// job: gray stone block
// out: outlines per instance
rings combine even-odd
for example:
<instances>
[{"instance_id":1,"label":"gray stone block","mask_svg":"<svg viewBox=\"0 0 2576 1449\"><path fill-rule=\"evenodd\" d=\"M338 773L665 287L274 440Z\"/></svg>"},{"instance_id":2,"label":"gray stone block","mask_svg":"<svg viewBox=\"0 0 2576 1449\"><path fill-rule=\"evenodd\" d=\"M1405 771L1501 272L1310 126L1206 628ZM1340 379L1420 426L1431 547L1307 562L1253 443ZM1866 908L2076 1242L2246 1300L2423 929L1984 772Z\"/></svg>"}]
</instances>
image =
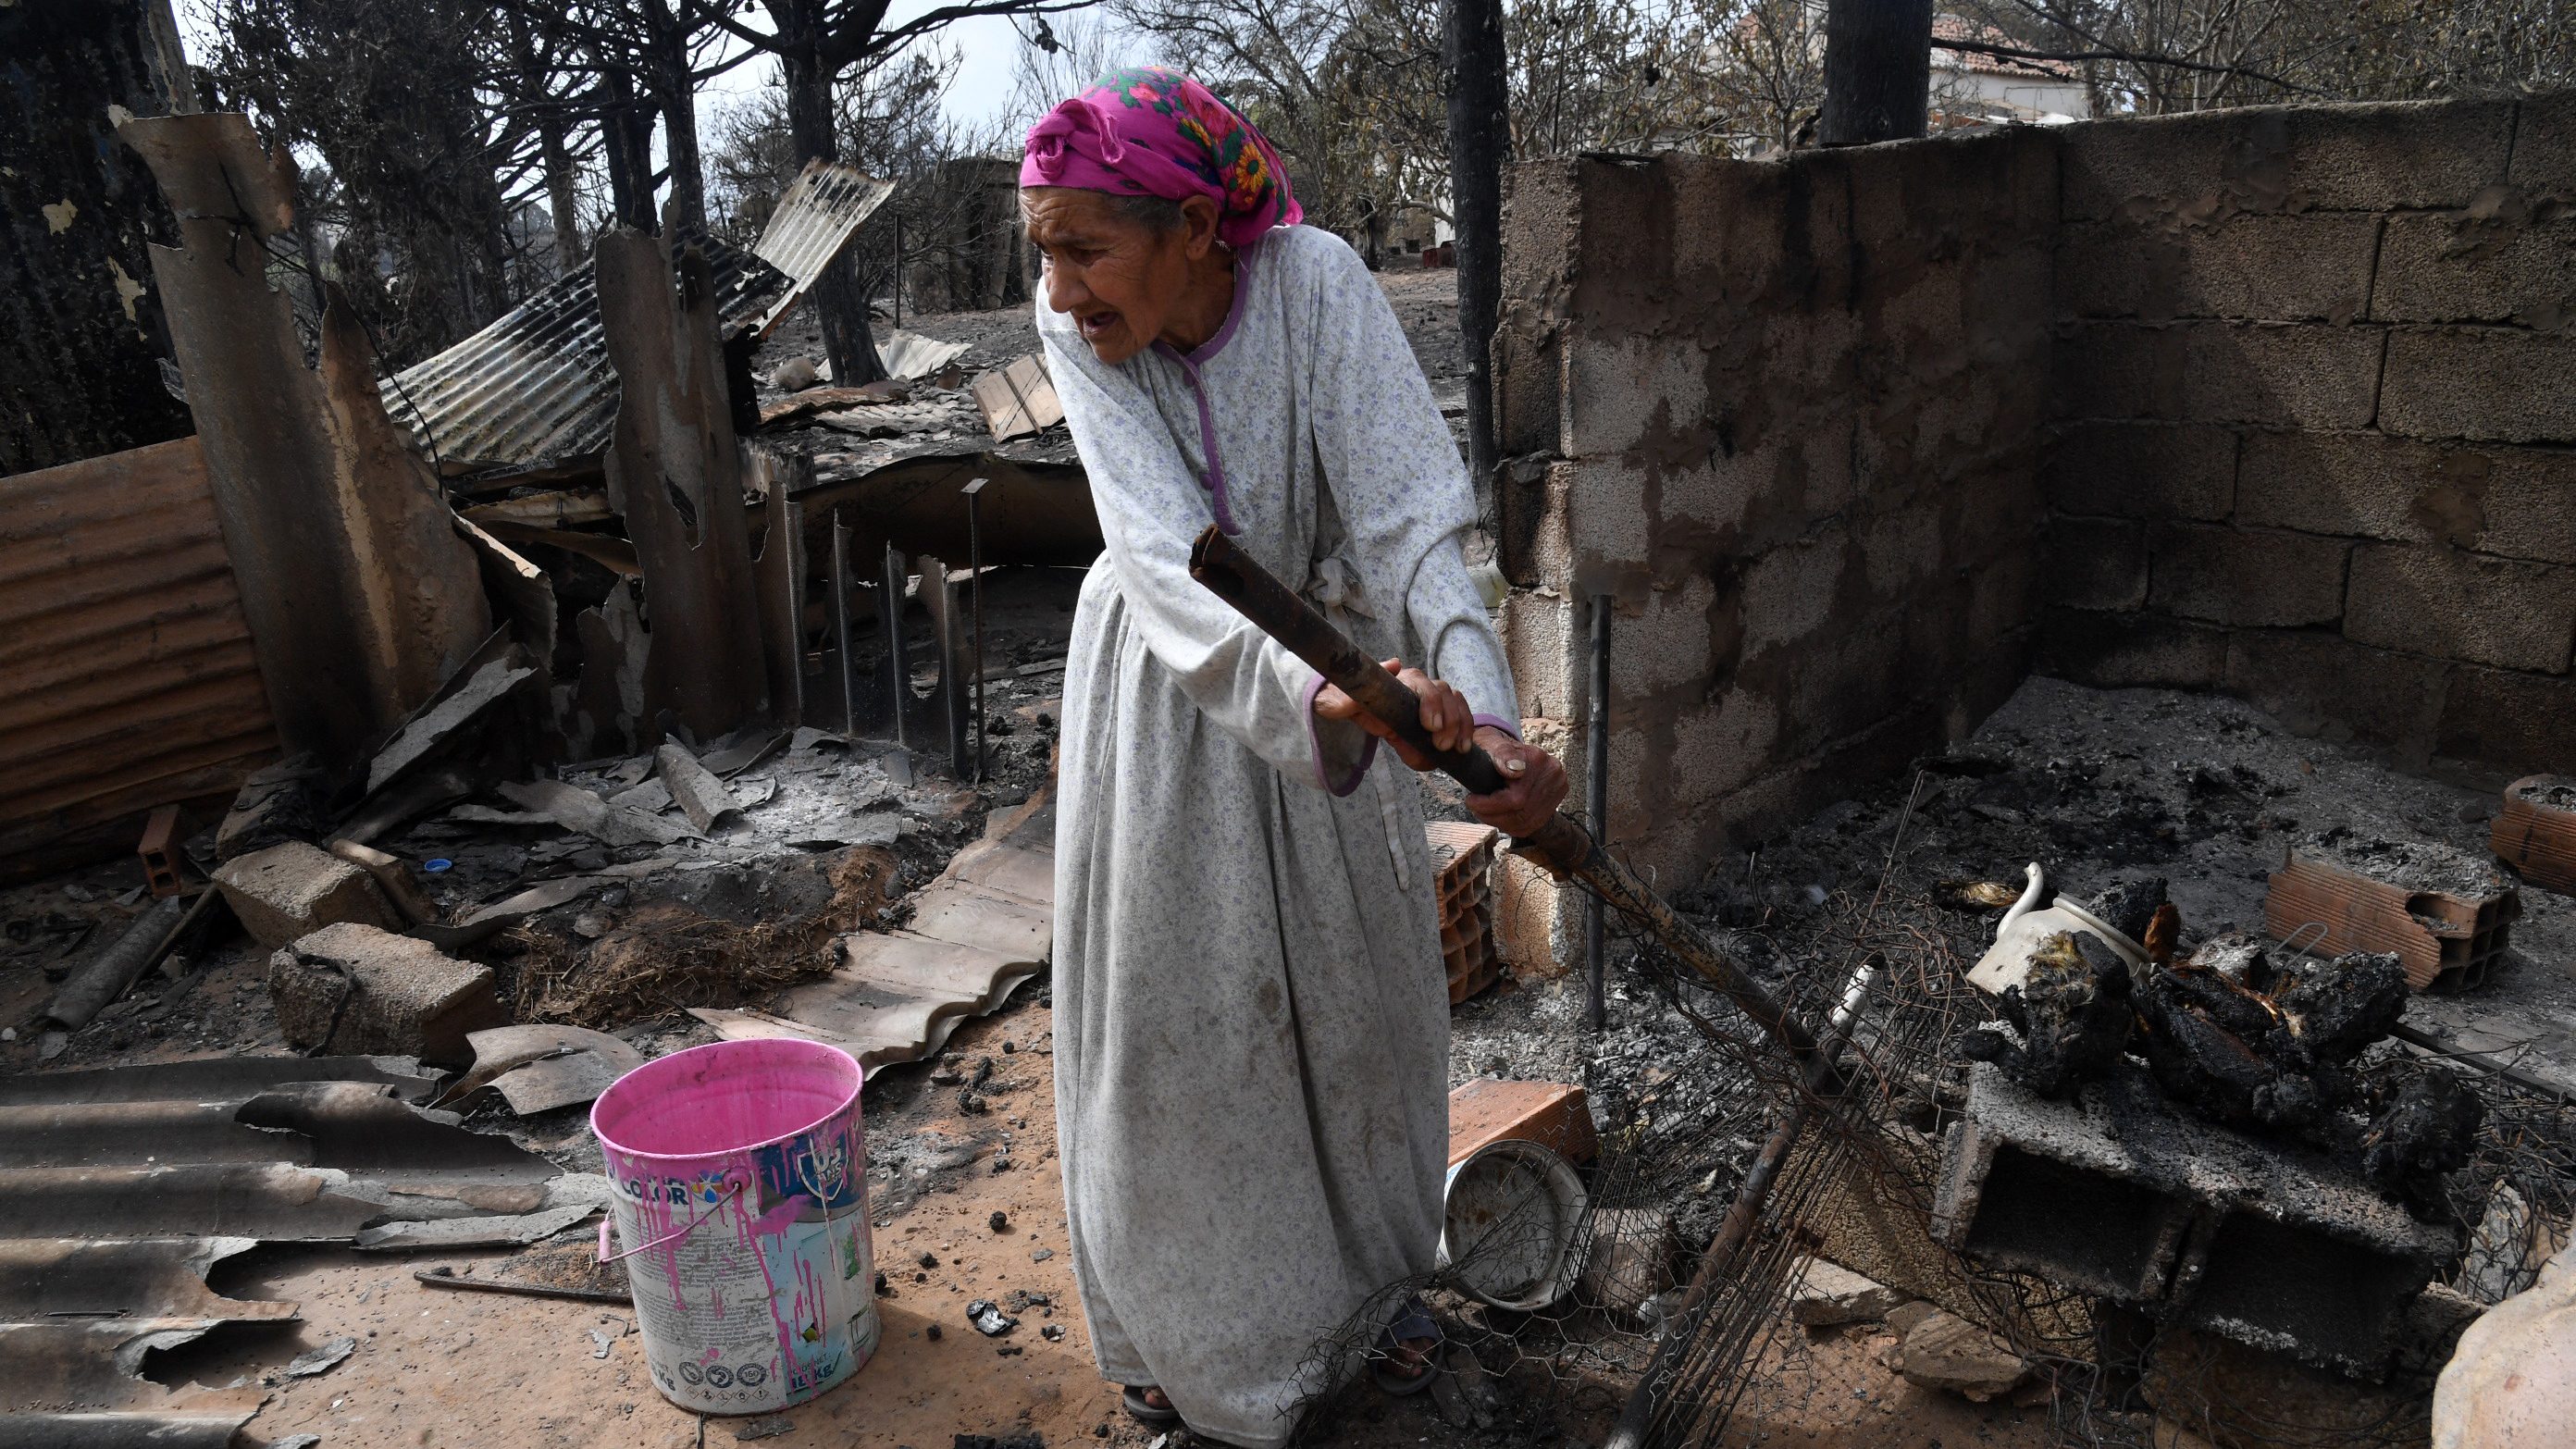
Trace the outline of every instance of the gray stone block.
<instances>
[{"instance_id":1,"label":"gray stone block","mask_svg":"<svg viewBox=\"0 0 2576 1449\"><path fill-rule=\"evenodd\" d=\"M2348 541L2296 533L2258 532L2213 525L2177 524L2152 529L2149 602L2155 610L2180 617L2241 626L2293 626L2332 623L2342 615Z\"/></svg>"},{"instance_id":2,"label":"gray stone block","mask_svg":"<svg viewBox=\"0 0 2576 1449\"><path fill-rule=\"evenodd\" d=\"M2129 519L2103 519L2058 516L2050 520L2044 540L2045 566L2040 573L2044 598L2049 603L2080 609L2132 610L2146 603L2148 583L2147 529L2145 524Z\"/></svg>"},{"instance_id":3,"label":"gray stone block","mask_svg":"<svg viewBox=\"0 0 2576 1449\"><path fill-rule=\"evenodd\" d=\"M303 842L287 842L234 858L218 867L213 878L244 928L264 947L278 948L328 926L346 922L397 930L403 924L364 868Z\"/></svg>"},{"instance_id":4,"label":"gray stone block","mask_svg":"<svg viewBox=\"0 0 2576 1449\"><path fill-rule=\"evenodd\" d=\"M2561 91L2520 102L2514 148L2508 179L2513 186L2530 197L2553 197L2563 200L2576 200L2576 91Z\"/></svg>"},{"instance_id":5,"label":"gray stone block","mask_svg":"<svg viewBox=\"0 0 2576 1449\"><path fill-rule=\"evenodd\" d=\"M2186 328L2124 321L2069 322L2059 332L2051 368L2053 415L2063 419L2180 419L2185 406Z\"/></svg>"},{"instance_id":6,"label":"gray stone block","mask_svg":"<svg viewBox=\"0 0 2576 1449\"><path fill-rule=\"evenodd\" d=\"M334 1053L407 1055L435 1064L461 1064L472 1057L466 1034L508 1023L490 967L453 960L428 943L361 924L338 924L311 934L271 956L268 984L282 1033L290 1044Z\"/></svg>"},{"instance_id":7,"label":"gray stone block","mask_svg":"<svg viewBox=\"0 0 2576 1449\"><path fill-rule=\"evenodd\" d=\"M2248 435L2238 478L2237 518L2240 523L2403 542L2440 543L2511 558L2576 564L2576 454L2502 445L2446 446L2370 433L2263 432Z\"/></svg>"},{"instance_id":8,"label":"gray stone block","mask_svg":"<svg viewBox=\"0 0 2576 1449\"><path fill-rule=\"evenodd\" d=\"M2101 688L2153 686L2193 689L2216 687L2226 665L2227 635L2222 629L2158 614L2051 609L2042 612L2036 650L2038 672Z\"/></svg>"},{"instance_id":9,"label":"gray stone block","mask_svg":"<svg viewBox=\"0 0 2576 1449\"><path fill-rule=\"evenodd\" d=\"M2153 422L2088 422L2064 426L2048 444L2042 482L2048 502L2061 513L2143 519L2216 521L2228 518L2236 490L2238 435L2234 429L2220 426Z\"/></svg>"},{"instance_id":10,"label":"gray stone block","mask_svg":"<svg viewBox=\"0 0 2576 1449\"><path fill-rule=\"evenodd\" d=\"M2576 388L2564 384L2576 371L2576 337L2499 328L2401 327L2391 332L2378 424L2384 431L2416 438L2559 443L2576 442Z\"/></svg>"},{"instance_id":11,"label":"gray stone block","mask_svg":"<svg viewBox=\"0 0 2576 1449\"><path fill-rule=\"evenodd\" d=\"M2435 747L2437 756L2484 765L2510 774L2564 768L2576 758L2576 680L2473 667L2461 667L2452 672Z\"/></svg>"},{"instance_id":12,"label":"gray stone block","mask_svg":"<svg viewBox=\"0 0 2576 1449\"><path fill-rule=\"evenodd\" d=\"M2155 229L2124 220L2069 225L2056 249L2055 301L2061 314L2086 317L2207 318L2255 321L2348 321L2366 314L2379 218L2365 213L2307 215L2238 215L2203 224Z\"/></svg>"},{"instance_id":13,"label":"gray stone block","mask_svg":"<svg viewBox=\"0 0 2576 1449\"><path fill-rule=\"evenodd\" d=\"M2153 1309L2181 1323L2373 1375L2386 1366L2413 1299L2460 1242L2455 1231L2418 1222L2368 1189L2354 1172L2306 1149L2255 1140L2178 1112L2141 1066L2128 1062L2069 1101L2047 1101L2011 1083L1990 1063L1972 1066L1967 1109L1946 1140L1933 1208L1934 1236L1973 1259Z\"/></svg>"},{"instance_id":14,"label":"gray stone block","mask_svg":"<svg viewBox=\"0 0 2576 1449\"><path fill-rule=\"evenodd\" d=\"M2362 211L2466 206L2480 189L2504 179L2508 149L2517 154L2512 103L2473 101L2332 106L2243 108L2146 119L2115 119L2061 128L2064 215L2072 221L2173 213L2201 217L2237 212Z\"/></svg>"},{"instance_id":15,"label":"gray stone block","mask_svg":"<svg viewBox=\"0 0 2576 1449\"><path fill-rule=\"evenodd\" d=\"M2259 706L2296 734L2381 748L2418 768L2431 756L2451 666L2442 662L2367 646L2332 632L2317 630L2238 630L2229 635L2224 689Z\"/></svg>"},{"instance_id":16,"label":"gray stone block","mask_svg":"<svg viewBox=\"0 0 2576 1449\"><path fill-rule=\"evenodd\" d=\"M2576 642L2576 567L2493 558L2440 546L2370 544L2359 546L2353 561L2345 633L2359 642L2430 656L2550 674L2566 674Z\"/></svg>"},{"instance_id":17,"label":"gray stone block","mask_svg":"<svg viewBox=\"0 0 2576 1449\"><path fill-rule=\"evenodd\" d=\"M2400 322L2509 322L2554 331L2576 316L2576 220L2469 219L2448 215L2410 215L2389 218L2378 262L2369 315L2374 320Z\"/></svg>"},{"instance_id":18,"label":"gray stone block","mask_svg":"<svg viewBox=\"0 0 2576 1449\"><path fill-rule=\"evenodd\" d=\"M2360 428L2372 422L2385 337L2378 329L2319 325L2199 323L2183 327L2183 416L2197 421L2240 422L2311 429Z\"/></svg>"}]
</instances>

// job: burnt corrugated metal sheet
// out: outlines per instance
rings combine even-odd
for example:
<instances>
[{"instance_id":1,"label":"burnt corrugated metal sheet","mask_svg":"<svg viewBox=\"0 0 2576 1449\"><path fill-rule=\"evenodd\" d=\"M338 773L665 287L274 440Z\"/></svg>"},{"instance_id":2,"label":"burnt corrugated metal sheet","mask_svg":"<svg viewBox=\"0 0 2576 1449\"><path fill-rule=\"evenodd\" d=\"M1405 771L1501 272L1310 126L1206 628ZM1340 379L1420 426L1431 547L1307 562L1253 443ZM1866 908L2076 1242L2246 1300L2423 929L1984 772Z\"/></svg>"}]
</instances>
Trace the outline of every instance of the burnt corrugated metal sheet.
<instances>
[{"instance_id":1,"label":"burnt corrugated metal sheet","mask_svg":"<svg viewBox=\"0 0 2576 1449\"><path fill-rule=\"evenodd\" d=\"M810 162L782 198L753 251L792 279L791 288L757 321L756 332L765 338L779 320L801 300L825 267L846 248L859 225L890 196L894 183L868 176L852 167L818 161Z\"/></svg>"},{"instance_id":2,"label":"burnt corrugated metal sheet","mask_svg":"<svg viewBox=\"0 0 2576 1449\"><path fill-rule=\"evenodd\" d=\"M210 1289L204 1276L215 1263L264 1241L347 1241L372 1223L517 1211L541 1203L571 1178L503 1138L464 1131L452 1115L415 1110L438 1086L406 1058L230 1058L0 1079L0 1358L11 1393L0 1397L0 1445L224 1445L263 1403L259 1388L166 1390L140 1376L146 1354L179 1346L229 1324L294 1322L294 1303L230 1299Z\"/></svg>"},{"instance_id":3,"label":"burnt corrugated metal sheet","mask_svg":"<svg viewBox=\"0 0 2576 1449\"><path fill-rule=\"evenodd\" d=\"M594 272L587 268L557 281L483 330L384 382L380 392L388 414L446 469L532 463L598 453L609 441L619 393L605 346ZM706 255L716 287L720 326L728 337L753 326L790 287L790 278L759 258L702 233L676 236L672 249L695 245Z\"/></svg>"},{"instance_id":4,"label":"burnt corrugated metal sheet","mask_svg":"<svg viewBox=\"0 0 2576 1449\"><path fill-rule=\"evenodd\" d=\"M216 515L198 442L193 437L0 480L0 674L10 685L0 696L0 864L43 861L45 853L160 804L231 790L251 768L276 753L277 739Z\"/></svg>"},{"instance_id":5,"label":"burnt corrugated metal sheet","mask_svg":"<svg viewBox=\"0 0 2576 1449\"><path fill-rule=\"evenodd\" d=\"M587 268L559 280L483 330L386 381L381 391L388 413L448 470L535 463L595 454L606 446L615 417L619 385L606 355L594 271ZM706 255L716 287L719 326L724 336L766 332L802 297L825 265L845 248L858 225L890 194L891 186L848 167L813 163L790 189L751 253L695 231L675 234L673 249L694 245Z\"/></svg>"}]
</instances>

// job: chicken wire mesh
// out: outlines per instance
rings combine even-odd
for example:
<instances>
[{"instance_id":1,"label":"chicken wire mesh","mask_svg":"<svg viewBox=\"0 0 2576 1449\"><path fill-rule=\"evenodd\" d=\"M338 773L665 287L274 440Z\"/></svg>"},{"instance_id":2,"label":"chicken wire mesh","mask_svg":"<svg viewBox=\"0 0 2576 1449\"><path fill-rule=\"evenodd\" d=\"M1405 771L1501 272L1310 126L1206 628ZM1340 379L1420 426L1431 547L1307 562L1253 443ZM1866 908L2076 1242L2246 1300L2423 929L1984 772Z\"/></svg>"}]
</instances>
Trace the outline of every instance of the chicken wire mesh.
<instances>
[{"instance_id":1,"label":"chicken wire mesh","mask_svg":"<svg viewBox=\"0 0 2576 1449\"><path fill-rule=\"evenodd\" d=\"M2222 1446L2368 1446L2424 1442L2433 1376L2474 1308L2528 1287L2564 1233L2576 1184L2576 1112L2561 1095L2481 1069L2460 1073L2486 1107L2468 1163L2445 1184L2466 1245L2434 1289L2385 1381L2368 1385L2277 1362L2207 1333L2184 1330L2028 1273L1996 1270L1938 1244L1930 1232L1944 1136L1966 1104L1965 1034L1994 1018L1992 1003L1965 980L1995 921L1911 867L1903 849L1907 802L1870 893L1831 892L1792 940L1698 922L1803 1022L1832 1025L1842 1081L1822 1088L1640 920L1609 913L1615 969L1680 1024L1657 1063L1599 1062L1587 1074L1601 1144L1570 1209L1541 1195L1484 1225L1435 1272L1389 1286L1315 1349L1315 1365L1384 1363L1396 1352L1386 1327L1417 1301L1441 1321L1445 1370L1433 1386L1453 1424L1487 1426L1503 1394L1618 1415L1607 1444L1658 1449L1751 1442L1730 1425L1792 1421L1818 1396L1847 1393L1787 1310L1807 1264L1818 1256L1860 1267L1906 1296L1929 1299L1990 1332L2032 1368L2022 1401L2045 1404L2055 1442L2145 1449L2180 1424ZM1339 1428L1329 1401L1307 1406L1303 1442L1331 1442ZM2425 1058L2386 1041L2363 1067L2388 1072ZM1486 1300L1507 1279L1544 1305L1503 1309Z\"/></svg>"}]
</instances>

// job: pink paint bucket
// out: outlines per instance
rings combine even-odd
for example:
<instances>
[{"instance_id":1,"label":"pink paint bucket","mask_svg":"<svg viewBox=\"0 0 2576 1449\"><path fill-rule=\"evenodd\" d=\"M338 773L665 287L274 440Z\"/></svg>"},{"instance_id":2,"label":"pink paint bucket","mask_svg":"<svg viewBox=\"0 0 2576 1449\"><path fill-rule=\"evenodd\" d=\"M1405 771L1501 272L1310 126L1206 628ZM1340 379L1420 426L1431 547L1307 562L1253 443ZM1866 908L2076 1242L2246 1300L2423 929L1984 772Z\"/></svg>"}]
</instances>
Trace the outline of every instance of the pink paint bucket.
<instances>
[{"instance_id":1,"label":"pink paint bucket","mask_svg":"<svg viewBox=\"0 0 2576 1449\"><path fill-rule=\"evenodd\" d=\"M762 1413L805 1401L849 1377L872 1356L882 1328L874 1300L858 1063L841 1049L797 1039L725 1041L659 1058L621 1077L595 1102L591 1117L615 1191L610 1213L625 1256L646 1360L659 1391L683 1408L714 1414Z\"/></svg>"}]
</instances>

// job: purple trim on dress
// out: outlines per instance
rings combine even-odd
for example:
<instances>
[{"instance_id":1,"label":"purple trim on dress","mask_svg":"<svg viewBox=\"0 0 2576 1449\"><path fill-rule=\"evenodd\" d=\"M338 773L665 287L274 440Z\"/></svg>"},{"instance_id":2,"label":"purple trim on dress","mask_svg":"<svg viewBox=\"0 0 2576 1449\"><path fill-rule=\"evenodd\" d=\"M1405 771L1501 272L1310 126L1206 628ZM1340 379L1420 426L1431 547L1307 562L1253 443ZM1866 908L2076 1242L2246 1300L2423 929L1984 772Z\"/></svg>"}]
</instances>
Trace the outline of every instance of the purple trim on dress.
<instances>
[{"instance_id":1,"label":"purple trim on dress","mask_svg":"<svg viewBox=\"0 0 2576 1449\"><path fill-rule=\"evenodd\" d=\"M1239 250L1236 283L1226 320L1214 336L1186 354L1159 339L1153 346L1180 366L1196 400L1207 470L1201 484L1210 494L1214 519L1222 533L1232 537L1240 532L1231 514L1221 453L1206 391L1198 369L1217 356L1235 335L1245 309L1246 298L1250 289L1249 264L1258 244Z\"/></svg>"},{"instance_id":2,"label":"purple trim on dress","mask_svg":"<svg viewBox=\"0 0 2576 1449\"><path fill-rule=\"evenodd\" d=\"M1249 289L1249 265L1257 248L1257 243L1239 250L1237 255L1236 282L1227 317L1215 335L1187 354L1185 360L1194 366L1202 366L1216 357L1230 341L1237 329L1245 310L1245 302Z\"/></svg>"},{"instance_id":3,"label":"purple trim on dress","mask_svg":"<svg viewBox=\"0 0 2576 1449\"><path fill-rule=\"evenodd\" d=\"M1473 715L1472 721L1475 726L1490 726L1501 730L1517 740L1522 738L1518 724L1490 714L1478 713Z\"/></svg>"},{"instance_id":4,"label":"purple trim on dress","mask_svg":"<svg viewBox=\"0 0 2576 1449\"><path fill-rule=\"evenodd\" d=\"M1347 797L1356 790L1373 762L1378 743L1377 736L1368 735L1359 763L1346 780L1337 784L1326 774L1323 749L1313 704L1327 682L1319 673L1303 692L1302 701L1309 732L1310 746L1317 784L1335 797Z\"/></svg>"}]
</instances>

